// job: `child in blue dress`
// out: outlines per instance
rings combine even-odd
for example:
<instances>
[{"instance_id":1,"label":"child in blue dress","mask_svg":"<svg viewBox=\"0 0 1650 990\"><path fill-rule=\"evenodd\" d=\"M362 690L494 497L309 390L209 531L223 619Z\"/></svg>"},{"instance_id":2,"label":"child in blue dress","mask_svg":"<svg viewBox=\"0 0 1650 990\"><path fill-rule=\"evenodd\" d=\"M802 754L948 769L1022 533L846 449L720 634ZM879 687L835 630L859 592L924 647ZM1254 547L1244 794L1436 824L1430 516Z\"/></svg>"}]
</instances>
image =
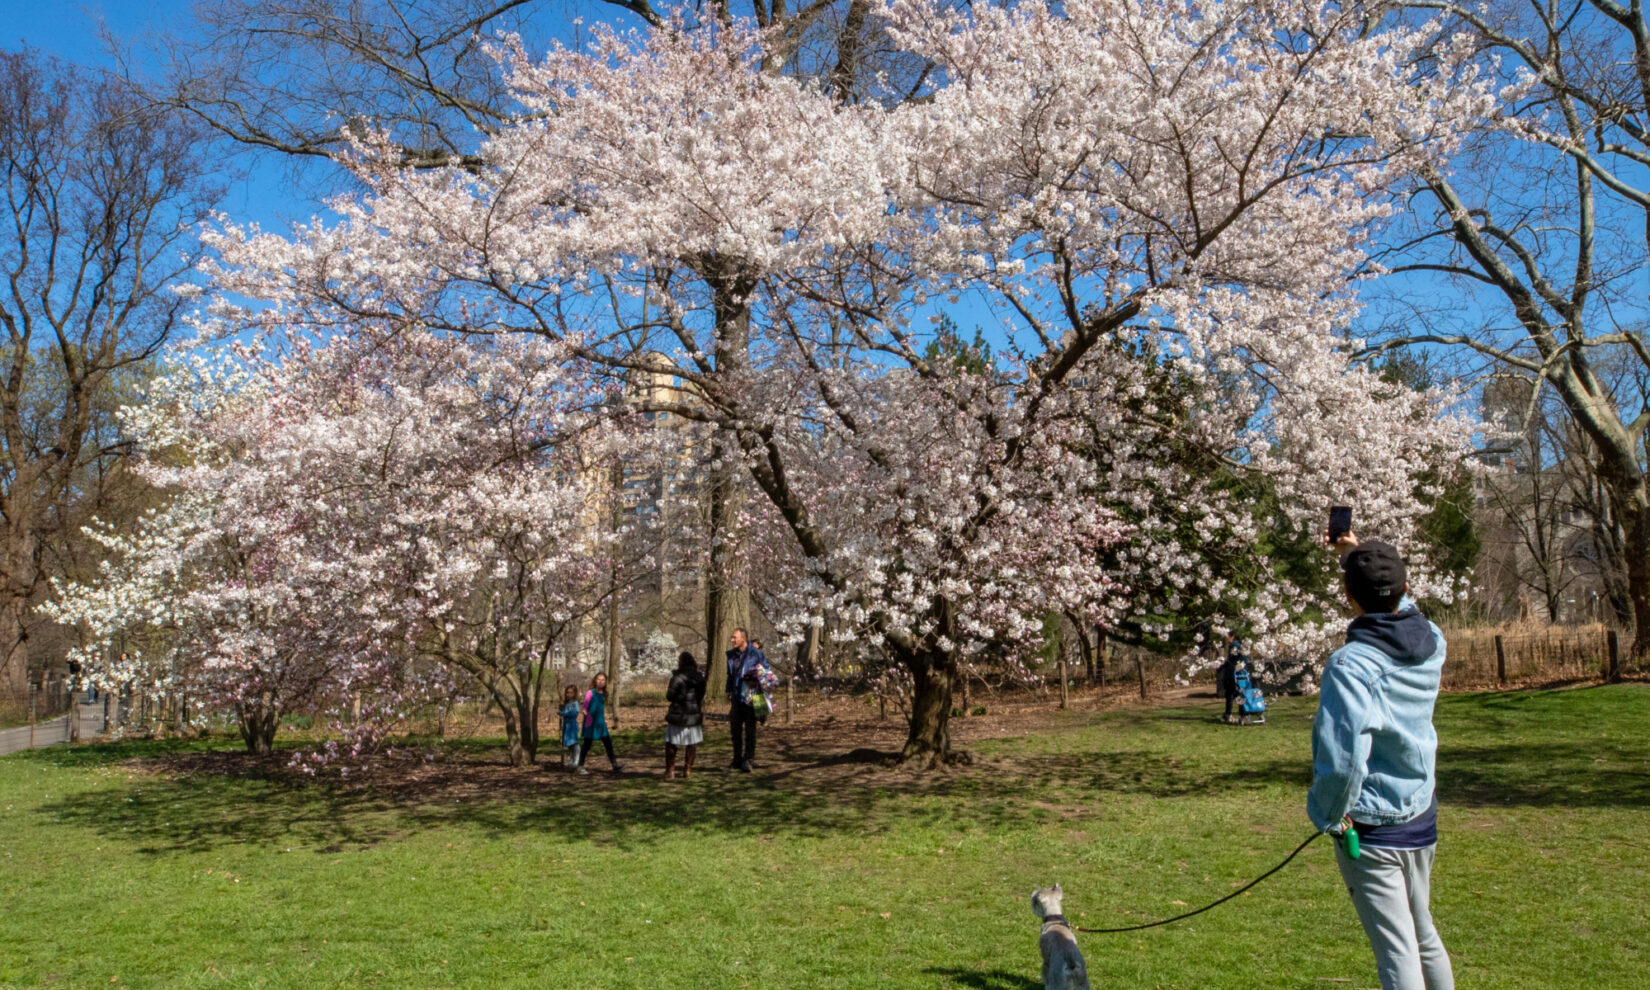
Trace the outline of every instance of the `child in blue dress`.
<instances>
[{"instance_id":1,"label":"child in blue dress","mask_svg":"<svg viewBox=\"0 0 1650 990\"><path fill-rule=\"evenodd\" d=\"M605 710L608 679L606 673L597 673L592 680L590 689L585 693L583 706L584 714L581 749L579 762L582 769L595 742L599 740L603 746L615 773L623 769L617 761L605 717Z\"/></svg>"},{"instance_id":2,"label":"child in blue dress","mask_svg":"<svg viewBox=\"0 0 1650 990\"><path fill-rule=\"evenodd\" d=\"M573 685L567 685L564 690L561 709L559 713L561 722L561 744L564 750L563 765L572 771L582 774L589 773L580 763L580 728L579 724L581 711L577 688Z\"/></svg>"}]
</instances>

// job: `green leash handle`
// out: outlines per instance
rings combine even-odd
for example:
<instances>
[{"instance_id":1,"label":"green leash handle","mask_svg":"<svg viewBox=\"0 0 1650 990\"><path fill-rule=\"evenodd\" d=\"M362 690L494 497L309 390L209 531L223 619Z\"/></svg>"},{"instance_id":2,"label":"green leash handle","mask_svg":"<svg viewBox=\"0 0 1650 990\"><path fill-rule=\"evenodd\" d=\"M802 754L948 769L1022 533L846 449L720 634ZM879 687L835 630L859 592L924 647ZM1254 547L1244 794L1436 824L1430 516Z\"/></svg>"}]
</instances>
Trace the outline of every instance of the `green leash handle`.
<instances>
[{"instance_id":1,"label":"green leash handle","mask_svg":"<svg viewBox=\"0 0 1650 990\"><path fill-rule=\"evenodd\" d=\"M1358 834L1355 828L1349 823L1347 829L1338 837L1343 843L1348 857L1355 860L1360 858L1360 843Z\"/></svg>"}]
</instances>

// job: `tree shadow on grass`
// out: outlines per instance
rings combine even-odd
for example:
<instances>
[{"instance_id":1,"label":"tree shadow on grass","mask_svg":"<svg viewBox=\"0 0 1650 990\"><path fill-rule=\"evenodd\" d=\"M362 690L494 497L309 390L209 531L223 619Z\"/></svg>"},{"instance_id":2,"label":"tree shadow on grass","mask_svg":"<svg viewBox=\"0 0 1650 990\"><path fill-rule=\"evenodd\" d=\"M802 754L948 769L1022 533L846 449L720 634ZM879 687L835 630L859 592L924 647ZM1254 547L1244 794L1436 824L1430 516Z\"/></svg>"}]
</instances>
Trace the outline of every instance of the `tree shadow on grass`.
<instances>
[{"instance_id":1,"label":"tree shadow on grass","mask_svg":"<svg viewBox=\"0 0 1650 990\"><path fill-rule=\"evenodd\" d=\"M284 754L258 759L241 752L206 751L200 743L136 743L84 748L31 758L85 768L132 759L133 780L65 796L38 809L43 820L82 827L136 843L141 850L199 852L241 843L340 852L437 829L467 826L502 837L529 829L634 849L670 831L699 829L725 835L825 836L878 833L904 822L948 821L960 829L1026 818L1083 820L1118 794L1165 798L1305 789L1311 780L1308 761L1223 747L1011 754L968 768L917 774L890 768L888 754L862 748L844 752L843 739L794 730L764 736L763 767L754 775L726 773L710 753L693 779L664 781L653 775L655 740L641 733L621 738L634 772L575 777L556 765L512 769L503 763L496 739L449 742L432 762L413 752L387 758L366 772L309 776L287 769ZM1638 771L1643 754L1621 754L1601 765L1591 745L1573 738L1560 742L1510 739L1504 744L1445 745L1439 755L1440 801L1448 807L1650 807L1650 776Z\"/></svg>"},{"instance_id":2,"label":"tree shadow on grass","mask_svg":"<svg viewBox=\"0 0 1650 990\"><path fill-rule=\"evenodd\" d=\"M940 977L948 981L946 985L967 988L971 990L1043 990L1043 984L1039 981L1003 970L979 971L956 968L932 967L925 970L926 973Z\"/></svg>"},{"instance_id":3,"label":"tree shadow on grass","mask_svg":"<svg viewBox=\"0 0 1650 990\"><path fill-rule=\"evenodd\" d=\"M213 745L211 740L174 739L148 740L133 739L77 745L59 746L20 751L2 758L8 762L19 763L48 764L59 767L81 769L104 767L127 760L159 758L206 751ZM221 750L224 741L220 738L216 743Z\"/></svg>"},{"instance_id":4,"label":"tree shadow on grass","mask_svg":"<svg viewBox=\"0 0 1650 990\"><path fill-rule=\"evenodd\" d=\"M1650 775L1642 772L1643 760L1617 759L1603 762L1592 745L1576 743L1510 743L1503 745L1447 745L1440 748L1437 763L1439 801L1446 806L1479 807L1650 808ZM1149 753L1130 752L1076 757L1071 756L1028 758L1017 761L1023 773L1049 792L1129 793L1164 798L1219 794L1278 786L1305 791L1311 783L1311 766L1304 760L1247 760L1235 754L1228 765Z\"/></svg>"},{"instance_id":5,"label":"tree shadow on grass","mask_svg":"<svg viewBox=\"0 0 1650 990\"><path fill-rule=\"evenodd\" d=\"M1075 791L1090 802L1108 791L1192 792L1195 786L1177 782L1162 758L1142 753L1108 755L1092 761L1053 759L921 774L890 768L885 754L863 748L849 752L795 740L771 747L771 764L752 775L701 769L688 781L593 769L589 777L576 777L556 766L514 769L466 750L429 763L411 757L383 763L374 774L310 777L287 769L281 754L260 760L235 752L172 752L135 762L132 781L64 796L39 808L46 822L84 827L135 843L142 852L202 852L239 843L334 851L366 848L397 837L450 827L478 828L498 837L530 829L632 849L672 829L701 829L719 834L818 837L882 832L902 822L952 821L958 827L995 826L1037 802L1073 801Z\"/></svg>"},{"instance_id":6,"label":"tree shadow on grass","mask_svg":"<svg viewBox=\"0 0 1650 990\"><path fill-rule=\"evenodd\" d=\"M1502 746L1451 746L1440 748L1438 771L1440 801L1444 804L1469 807L1519 806L1584 808L1591 807L1650 808L1650 774L1618 765L1599 766L1595 747L1578 744L1514 744Z\"/></svg>"}]
</instances>

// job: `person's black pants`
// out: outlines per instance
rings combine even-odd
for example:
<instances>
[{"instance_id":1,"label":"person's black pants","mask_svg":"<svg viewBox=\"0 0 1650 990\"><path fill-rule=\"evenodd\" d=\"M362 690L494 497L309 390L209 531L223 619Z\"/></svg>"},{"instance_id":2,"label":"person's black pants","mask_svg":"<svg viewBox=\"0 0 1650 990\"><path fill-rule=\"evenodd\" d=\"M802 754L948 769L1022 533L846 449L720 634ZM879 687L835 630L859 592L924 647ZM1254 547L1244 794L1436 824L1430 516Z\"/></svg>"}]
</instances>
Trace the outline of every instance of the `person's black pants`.
<instances>
[{"instance_id":1,"label":"person's black pants","mask_svg":"<svg viewBox=\"0 0 1650 990\"><path fill-rule=\"evenodd\" d=\"M587 737L582 740L579 765L585 767L590 752L596 740L592 738ZM599 738L604 747L607 756L615 770L618 765L616 759L613 745L610 736L604 736Z\"/></svg>"},{"instance_id":2,"label":"person's black pants","mask_svg":"<svg viewBox=\"0 0 1650 990\"><path fill-rule=\"evenodd\" d=\"M732 736L732 750L734 763L753 762L756 744L756 731L757 721L754 706L733 699L729 714Z\"/></svg>"}]
</instances>

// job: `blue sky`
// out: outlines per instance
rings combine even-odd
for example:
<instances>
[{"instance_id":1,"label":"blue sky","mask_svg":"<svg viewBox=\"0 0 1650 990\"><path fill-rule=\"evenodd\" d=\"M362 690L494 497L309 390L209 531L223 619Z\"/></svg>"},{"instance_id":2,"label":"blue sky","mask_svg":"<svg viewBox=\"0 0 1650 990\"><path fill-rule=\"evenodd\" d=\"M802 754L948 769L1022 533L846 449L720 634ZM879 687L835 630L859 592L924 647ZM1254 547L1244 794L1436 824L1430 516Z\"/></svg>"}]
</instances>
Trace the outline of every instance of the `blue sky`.
<instances>
[{"instance_id":1,"label":"blue sky","mask_svg":"<svg viewBox=\"0 0 1650 990\"><path fill-rule=\"evenodd\" d=\"M15 0L0 0L0 24L5 25L0 37L0 46L11 48L24 43L66 60L93 65L107 65L111 63L98 36L98 23L104 22L121 35L131 37L150 29L162 30L187 17L191 4L186 0L124 0L100 4L81 4L40 0L32 3Z\"/></svg>"},{"instance_id":2,"label":"blue sky","mask_svg":"<svg viewBox=\"0 0 1650 990\"><path fill-rule=\"evenodd\" d=\"M100 25L105 25L118 36L133 43L147 34L176 30L190 19L191 0L120 0L99 4L64 3L47 0L32 3L15 0L0 0L0 47L15 49L26 46L60 59L89 67L114 68L115 62L100 36ZM308 216L315 209L309 199L297 195L277 161L256 162L249 157L236 163L245 174L231 183L220 207L240 219L252 219L265 223Z\"/></svg>"},{"instance_id":3,"label":"blue sky","mask_svg":"<svg viewBox=\"0 0 1650 990\"><path fill-rule=\"evenodd\" d=\"M55 0L0 0L0 48L15 49L27 46L63 60L91 67L112 68L116 64L99 33L102 24L123 41L140 70L145 36L169 32L187 34L196 0L108 0L102 3L78 3ZM272 155L236 155L232 163L242 174L232 181L220 207L238 221L255 221L270 227L284 226L289 221L305 221L320 208L314 188L301 189L292 181L291 162ZM546 37L572 38L573 19L582 17L587 23L612 18L617 9L598 0L561 0L543 6L543 16L533 25Z\"/></svg>"}]
</instances>

